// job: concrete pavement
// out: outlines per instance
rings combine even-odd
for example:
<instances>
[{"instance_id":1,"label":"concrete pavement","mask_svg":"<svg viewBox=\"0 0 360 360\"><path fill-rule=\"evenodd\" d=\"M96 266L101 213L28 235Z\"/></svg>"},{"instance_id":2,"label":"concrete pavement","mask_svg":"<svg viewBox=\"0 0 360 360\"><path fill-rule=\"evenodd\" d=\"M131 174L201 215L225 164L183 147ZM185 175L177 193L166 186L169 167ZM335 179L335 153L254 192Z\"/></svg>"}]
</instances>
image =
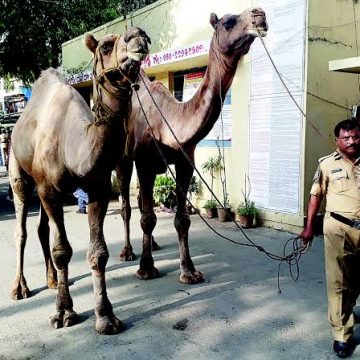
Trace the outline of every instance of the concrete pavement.
<instances>
[{"instance_id":1,"label":"concrete pavement","mask_svg":"<svg viewBox=\"0 0 360 360\"><path fill-rule=\"evenodd\" d=\"M187 286L178 282L179 268L177 240L173 224L173 214L157 213L158 221L154 234L162 249L154 253L154 260L163 277L150 281L141 281L134 276L139 262L123 263L117 259L123 243L123 228L117 201L111 202L105 222L105 234L110 254L107 270L108 294L115 313L127 326L126 332L112 336L97 335L94 328L92 280L86 260L88 240L87 216L76 214L76 205L68 205L65 209L65 222L74 254L70 266L70 288L75 310L80 316L80 323L70 328L54 330L48 324L49 316L54 313L56 291L45 288L45 268L41 248L36 236L37 202L32 203L28 220L28 240L25 252L25 275L33 297L19 301L10 300L9 294L15 273L15 249L13 238L15 223L12 204L6 201L7 178L3 176L0 180L0 248L2 267L0 287L0 359L131 359L135 360L150 359L245 359L253 360L292 359L336 359L332 352L332 339L328 322L324 273L323 242L321 237L316 238L310 251L301 260L299 281L292 281L285 263L281 270L281 295L277 290L277 264L254 249L228 243L211 232L196 215L191 216L190 247L195 266L205 274L206 281L202 284ZM266 228L256 228L245 231L252 240L273 252L281 254L284 242L294 234ZM139 212L135 204L130 229L135 254L140 255L142 235L139 224ZM220 232L238 241L246 241L232 223L219 223L215 220L209 221ZM354 352L354 358L360 357L360 347ZM360 339L360 330L356 329L356 339Z\"/></svg>"}]
</instances>

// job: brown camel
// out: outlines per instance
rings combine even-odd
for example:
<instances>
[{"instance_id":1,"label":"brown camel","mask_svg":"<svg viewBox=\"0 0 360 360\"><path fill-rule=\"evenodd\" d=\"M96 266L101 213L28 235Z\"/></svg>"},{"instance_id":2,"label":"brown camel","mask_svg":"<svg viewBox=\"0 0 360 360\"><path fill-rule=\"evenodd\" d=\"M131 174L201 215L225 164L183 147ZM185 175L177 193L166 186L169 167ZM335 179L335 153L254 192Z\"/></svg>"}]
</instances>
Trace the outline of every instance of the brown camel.
<instances>
[{"instance_id":1,"label":"brown camel","mask_svg":"<svg viewBox=\"0 0 360 360\"><path fill-rule=\"evenodd\" d=\"M115 316L106 292L105 275L105 267L109 256L103 233L103 222L107 210L111 171L122 156L126 137L126 125L131 109L131 83L136 81L140 68L140 62L147 54L150 40L142 29L134 28L119 36L107 35L99 42L90 34L86 36L86 45L94 53L95 117L86 103L76 90L66 84L55 69L45 70L34 85L32 98L14 128L12 136L12 146L9 171L11 185L13 189L17 223L15 238L17 250L17 266L16 275L11 295L13 299L27 298L30 294L23 272L24 251L26 240L26 221L29 199L35 185L41 202L40 216L38 232L44 255L47 269L47 283L50 288L59 288L56 300L56 314L49 319L54 328L74 325L78 316L73 310L73 304L68 285L68 266L73 252L65 232L63 209L63 195L71 193L79 186L89 193L89 213L90 241L87 257L92 272L95 300L96 329L99 333L112 334L121 331L122 323ZM51 255L49 241L49 220L54 237ZM52 261L56 264L57 273L54 267Z\"/></svg>"},{"instance_id":2,"label":"brown camel","mask_svg":"<svg viewBox=\"0 0 360 360\"><path fill-rule=\"evenodd\" d=\"M165 86L157 81L151 83L142 71L140 76L144 82L138 94L151 128L150 132L135 92L133 96L133 111L129 120L127 151L129 157L123 159L116 169L122 196L122 213L125 231L125 244L120 255L121 260L131 260L135 258L129 238L129 223L131 212L129 201L129 185L132 169L132 159L135 160L140 185L139 206L141 213L141 224L143 231L143 251L137 276L141 279L151 279L159 276L159 272L154 266L151 250L159 246L152 240L152 233L156 223L156 216L153 210L153 186L156 175L165 172L166 168L163 160L159 154L151 133L153 133L168 163L175 164L177 187L177 210L174 223L178 234L180 257L180 281L184 283L197 283L203 281L202 272L196 271L189 253L188 236L190 221L186 206L186 193L193 174L193 167L184 157L177 142L165 123L157 107L158 106L184 149L193 163L196 144L208 134L219 116L225 96L231 85L240 58L249 51L251 45L258 34L265 37L267 29L266 17L263 10L256 8L244 11L241 15L226 15L219 20L215 14L211 14L210 22L215 30L210 47L209 62L202 84L191 100L182 103L176 100Z\"/></svg>"}]
</instances>

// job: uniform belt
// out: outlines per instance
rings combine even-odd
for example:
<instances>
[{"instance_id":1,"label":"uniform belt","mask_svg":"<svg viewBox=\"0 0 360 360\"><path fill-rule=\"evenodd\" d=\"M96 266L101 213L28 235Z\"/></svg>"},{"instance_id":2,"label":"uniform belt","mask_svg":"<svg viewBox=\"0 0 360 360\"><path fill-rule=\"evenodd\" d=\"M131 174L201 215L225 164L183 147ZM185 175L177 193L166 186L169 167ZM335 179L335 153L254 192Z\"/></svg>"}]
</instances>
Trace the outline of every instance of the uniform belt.
<instances>
[{"instance_id":1,"label":"uniform belt","mask_svg":"<svg viewBox=\"0 0 360 360\"><path fill-rule=\"evenodd\" d=\"M354 228L358 230L360 230L360 220L352 220L348 218L336 213L330 212L330 216L339 221Z\"/></svg>"}]
</instances>

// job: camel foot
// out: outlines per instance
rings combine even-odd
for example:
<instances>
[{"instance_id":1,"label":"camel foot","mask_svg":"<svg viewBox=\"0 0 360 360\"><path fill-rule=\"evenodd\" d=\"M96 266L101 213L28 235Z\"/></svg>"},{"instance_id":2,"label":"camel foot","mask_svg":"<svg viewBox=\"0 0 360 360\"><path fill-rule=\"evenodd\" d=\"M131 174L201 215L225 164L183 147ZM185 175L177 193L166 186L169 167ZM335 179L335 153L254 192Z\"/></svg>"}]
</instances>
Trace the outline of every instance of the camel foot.
<instances>
[{"instance_id":1,"label":"camel foot","mask_svg":"<svg viewBox=\"0 0 360 360\"><path fill-rule=\"evenodd\" d=\"M105 335L110 335L117 334L124 330L124 326L122 322L116 317L113 315L109 316L98 316L96 319L96 323L95 328L98 333Z\"/></svg>"},{"instance_id":2,"label":"camel foot","mask_svg":"<svg viewBox=\"0 0 360 360\"><path fill-rule=\"evenodd\" d=\"M23 285L19 284L19 285L13 288L10 295L13 300L18 300L25 299L30 297L30 291L27 285Z\"/></svg>"},{"instance_id":3,"label":"camel foot","mask_svg":"<svg viewBox=\"0 0 360 360\"><path fill-rule=\"evenodd\" d=\"M62 328L63 326L64 313L65 312L61 311L59 312L53 316L51 316L49 321L51 326L55 328L55 329Z\"/></svg>"},{"instance_id":4,"label":"camel foot","mask_svg":"<svg viewBox=\"0 0 360 360\"><path fill-rule=\"evenodd\" d=\"M78 319L78 317L77 313L71 310L67 310L65 311L61 311L57 312L54 316L50 317L50 325L56 329L58 329L64 327L68 327L72 326L77 323Z\"/></svg>"},{"instance_id":5,"label":"camel foot","mask_svg":"<svg viewBox=\"0 0 360 360\"><path fill-rule=\"evenodd\" d=\"M160 274L158 270L154 267L152 267L152 268L144 270L143 269L139 269L136 274L137 277L142 280L149 280L157 278L161 277L160 276Z\"/></svg>"},{"instance_id":6,"label":"camel foot","mask_svg":"<svg viewBox=\"0 0 360 360\"><path fill-rule=\"evenodd\" d=\"M156 241L155 242L153 235L152 237L152 251L156 251L161 250L161 248Z\"/></svg>"},{"instance_id":7,"label":"camel foot","mask_svg":"<svg viewBox=\"0 0 360 360\"><path fill-rule=\"evenodd\" d=\"M195 271L192 273L190 272L186 273L182 273L180 276L180 282L186 284L195 284L204 282L204 278L202 273L199 271Z\"/></svg>"},{"instance_id":8,"label":"camel foot","mask_svg":"<svg viewBox=\"0 0 360 360\"><path fill-rule=\"evenodd\" d=\"M120 260L123 261L132 261L136 260L136 256L133 252L131 248L128 248L124 247L121 252L119 256Z\"/></svg>"},{"instance_id":9,"label":"camel foot","mask_svg":"<svg viewBox=\"0 0 360 360\"><path fill-rule=\"evenodd\" d=\"M70 311L66 310L65 313L63 320L63 326L65 327L69 327L75 325L78 321L78 314L75 312L71 310Z\"/></svg>"}]
</instances>

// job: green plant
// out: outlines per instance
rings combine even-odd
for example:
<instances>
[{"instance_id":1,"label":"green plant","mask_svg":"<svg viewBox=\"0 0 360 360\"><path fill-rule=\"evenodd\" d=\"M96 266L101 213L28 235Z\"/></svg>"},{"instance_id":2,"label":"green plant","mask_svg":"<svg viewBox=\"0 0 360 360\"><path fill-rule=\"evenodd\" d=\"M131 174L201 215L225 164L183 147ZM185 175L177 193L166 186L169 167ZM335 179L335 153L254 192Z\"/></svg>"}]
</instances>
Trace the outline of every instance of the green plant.
<instances>
[{"instance_id":1,"label":"green plant","mask_svg":"<svg viewBox=\"0 0 360 360\"><path fill-rule=\"evenodd\" d=\"M229 195L226 192L223 197L223 204L222 204L225 209L230 208L231 208L230 203Z\"/></svg>"},{"instance_id":2,"label":"green plant","mask_svg":"<svg viewBox=\"0 0 360 360\"><path fill-rule=\"evenodd\" d=\"M251 186L249 177L245 174L245 178L244 183L245 187L244 190L241 190L242 194L243 194L244 200L238 207L236 212L240 215L247 215L258 216L259 212L259 211L256 207L254 201L251 201L250 198Z\"/></svg>"},{"instance_id":3,"label":"green plant","mask_svg":"<svg viewBox=\"0 0 360 360\"><path fill-rule=\"evenodd\" d=\"M188 196L191 201L192 195L193 194L198 195L200 191L200 186L199 182L196 178L195 176L192 176L189 186L188 191Z\"/></svg>"},{"instance_id":4,"label":"green plant","mask_svg":"<svg viewBox=\"0 0 360 360\"><path fill-rule=\"evenodd\" d=\"M207 200L204 206L202 206L206 209L215 209L217 206L217 201L215 200Z\"/></svg>"},{"instance_id":5,"label":"green plant","mask_svg":"<svg viewBox=\"0 0 360 360\"><path fill-rule=\"evenodd\" d=\"M7 74L3 76L4 82L4 89L8 92L13 91L15 87L14 83L14 79L8 74Z\"/></svg>"},{"instance_id":6,"label":"green plant","mask_svg":"<svg viewBox=\"0 0 360 360\"><path fill-rule=\"evenodd\" d=\"M205 172L209 172L212 177L214 177L214 173L221 170L222 169L221 156L216 156L218 157L209 157L209 159L205 162L202 164L202 168L204 171Z\"/></svg>"},{"instance_id":7,"label":"green plant","mask_svg":"<svg viewBox=\"0 0 360 360\"><path fill-rule=\"evenodd\" d=\"M240 215L246 215L255 216L255 217L259 214L259 210L256 207L254 202L248 200L245 202L240 203L238 207L237 208L237 213Z\"/></svg>"},{"instance_id":8,"label":"green plant","mask_svg":"<svg viewBox=\"0 0 360 360\"><path fill-rule=\"evenodd\" d=\"M209 159L205 162L201 166L204 172L205 173L209 173L211 177L211 187L210 185L211 193L211 201L213 198L213 184L215 177L215 173L216 173L222 170L223 166L222 165L221 156L219 155L216 157L209 157Z\"/></svg>"},{"instance_id":9,"label":"green plant","mask_svg":"<svg viewBox=\"0 0 360 360\"><path fill-rule=\"evenodd\" d=\"M154 199L157 204L161 204L167 207L171 208L175 206L176 202L176 196L175 194L176 184L172 177L164 175L157 175L154 184L153 195Z\"/></svg>"}]
</instances>

